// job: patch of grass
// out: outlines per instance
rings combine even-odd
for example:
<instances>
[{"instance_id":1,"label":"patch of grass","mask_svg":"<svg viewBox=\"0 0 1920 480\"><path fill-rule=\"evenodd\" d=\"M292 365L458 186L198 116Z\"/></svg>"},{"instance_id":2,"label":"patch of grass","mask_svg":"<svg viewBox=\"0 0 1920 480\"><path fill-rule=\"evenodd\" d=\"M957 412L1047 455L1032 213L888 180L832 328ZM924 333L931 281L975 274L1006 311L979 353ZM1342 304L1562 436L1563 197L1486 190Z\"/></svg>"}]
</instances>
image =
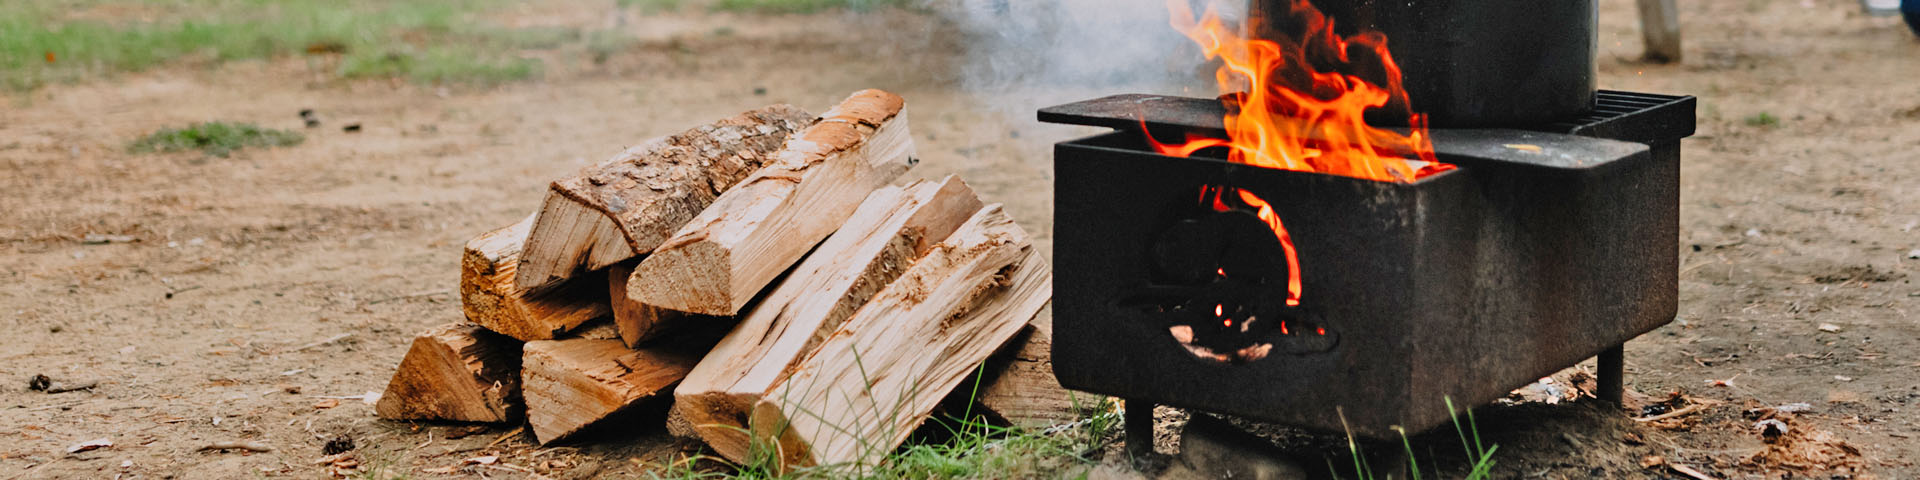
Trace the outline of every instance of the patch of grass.
<instances>
[{"instance_id":1,"label":"patch of grass","mask_svg":"<svg viewBox=\"0 0 1920 480\"><path fill-rule=\"evenodd\" d=\"M0 84L15 90L29 90L45 84L150 68L167 62L198 60L213 63L323 52L342 55L340 74L348 77L374 75L393 76L424 81L494 83L531 77L539 73L538 62L514 56L513 50L551 48L580 38L580 32L566 29L504 29L481 26L470 15L500 0L285 0L273 1L195 0L152 0L127 4L93 0L0 1Z\"/></svg>"},{"instance_id":2,"label":"patch of grass","mask_svg":"<svg viewBox=\"0 0 1920 480\"><path fill-rule=\"evenodd\" d=\"M1469 471L1463 476L1462 480L1486 480L1491 478L1491 470L1495 463L1493 457L1499 446L1484 447L1471 409L1465 411L1466 422L1462 424L1460 412L1456 411L1450 398L1444 398L1445 403L1469 463ZM1365 453L1349 431L1347 438L1348 451L1352 460L1352 470L1357 480L1378 480L1368 463L1364 461ZM1422 472L1411 441L1404 430L1397 426L1392 428L1401 435L1402 444L1408 464L1408 472L1411 480L1421 480ZM1336 479L1341 479L1338 468L1329 461L1329 469ZM1343 426L1346 421L1342 413Z\"/></svg>"},{"instance_id":3,"label":"patch of grass","mask_svg":"<svg viewBox=\"0 0 1920 480\"><path fill-rule=\"evenodd\" d=\"M643 12L677 11L681 8L683 4L682 0L616 0L616 4L623 8L637 8Z\"/></svg>"},{"instance_id":4,"label":"patch of grass","mask_svg":"<svg viewBox=\"0 0 1920 480\"><path fill-rule=\"evenodd\" d=\"M1781 122L1779 118L1763 111L1757 114L1744 118L1744 122L1750 126L1765 127L1778 125Z\"/></svg>"},{"instance_id":5,"label":"patch of grass","mask_svg":"<svg viewBox=\"0 0 1920 480\"><path fill-rule=\"evenodd\" d=\"M163 129L136 140L128 145L128 150L135 153L162 152L176 152L198 150L210 156L227 157L234 151L250 147L254 148L288 146L296 145L304 141L304 136L297 132L263 128L247 123L205 122L178 129Z\"/></svg>"},{"instance_id":6,"label":"patch of grass","mask_svg":"<svg viewBox=\"0 0 1920 480\"><path fill-rule=\"evenodd\" d=\"M833 9L846 9L856 11L872 10L887 7L910 7L919 5L921 0L717 0L712 7L719 10L750 11L772 13L810 13Z\"/></svg>"},{"instance_id":7,"label":"patch of grass","mask_svg":"<svg viewBox=\"0 0 1920 480\"><path fill-rule=\"evenodd\" d=\"M764 439L755 435L748 462L737 464L718 458L703 456L684 457L648 475L652 478L670 480L745 479L761 480L816 479L983 478L1060 478L1096 463L1090 456L1107 444L1117 431L1121 417L1105 397L1096 405L1084 405L1074 396L1074 406L1081 420L1041 430L996 426L974 416L970 405L956 417L934 417L927 422L941 434L909 442L890 451L878 451L878 447L863 445L857 457L876 460L871 467L854 464L827 465L781 471L774 446L761 444ZM978 398L981 376L977 371L966 398ZM902 414L896 407L875 409L883 419ZM865 369L856 353L855 359L866 379ZM846 426L831 426L827 428L855 430ZM908 386L909 391L919 390L919 384ZM747 434L757 428L751 426L740 433ZM787 427L780 424L775 433Z\"/></svg>"}]
</instances>

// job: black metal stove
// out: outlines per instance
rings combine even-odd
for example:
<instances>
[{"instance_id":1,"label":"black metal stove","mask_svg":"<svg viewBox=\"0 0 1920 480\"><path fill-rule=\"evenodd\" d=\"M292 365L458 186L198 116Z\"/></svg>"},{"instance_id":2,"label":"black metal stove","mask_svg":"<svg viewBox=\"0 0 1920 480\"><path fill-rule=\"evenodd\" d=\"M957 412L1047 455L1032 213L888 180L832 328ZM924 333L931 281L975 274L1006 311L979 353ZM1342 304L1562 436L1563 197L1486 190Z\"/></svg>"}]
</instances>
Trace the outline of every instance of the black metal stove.
<instances>
[{"instance_id":1,"label":"black metal stove","mask_svg":"<svg viewBox=\"0 0 1920 480\"><path fill-rule=\"evenodd\" d=\"M1617 400L1623 342L1671 321L1677 310L1679 140L1694 132L1694 98L1601 90L1596 108L1584 116L1528 129L1432 129L1438 160L1460 167L1409 183L1389 183L1314 173L1267 169L1206 158L1180 158L1156 154L1142 133L1173 139L1190 132L1222 137L1224 108L1217 100L1126 94L1043 109L1040 121L1112 127L1115 132L1059 143L1055 151L1055 372L1064 387L1126 398L1130 441L1151 437L1151 404L1164 404L1377 438L1394 436L1394 425L1419 433L1449 420L1443 397L1466 406L1482 405L1541 377L1599 354L1602 395ZM1267 203L1292 237L1293 252L1284 247L1244 194ZM1299 298L1289 298L1288 285L1297 274Z\"/></svg>"}]
</instances>

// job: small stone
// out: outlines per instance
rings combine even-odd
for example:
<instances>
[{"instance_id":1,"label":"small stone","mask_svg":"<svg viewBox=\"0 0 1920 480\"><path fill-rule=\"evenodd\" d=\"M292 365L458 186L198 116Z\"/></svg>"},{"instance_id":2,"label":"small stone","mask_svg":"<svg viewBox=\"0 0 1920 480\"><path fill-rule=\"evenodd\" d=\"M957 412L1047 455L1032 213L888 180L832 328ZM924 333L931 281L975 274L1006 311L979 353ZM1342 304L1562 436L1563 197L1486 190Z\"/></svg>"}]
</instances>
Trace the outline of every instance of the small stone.
<instances>
[{"instance_id":1,"label":"small stone","mask_svg":"<svg viewBox=\"0 0 1920 480\"><path fill-rule=\"evenodd\" d=\"M1837 325L1829 323L1823 323L1818 326L1818 329L1821 331L1831 333L1835 333L1840 331L1841 327Z\"/></svg>"},{"instance_id":2,"label":"small stone","mask_svg":"<svg viewBox=\"0 0 1920 480\"><path fill-rule=\"evenodd\" d=\"M1907 258L1912 259L1920 259L1920 249L1915 249L1908 252Z\"/></svg>"},{"instance_id":3,"label":"small stone","mask_svg":"<svg viewBox=\"0 0 1920 480\"><path fill-rule=\"evenodd\" d=\"M1840 375L1835 375L1833 378L1836 380L1844 382L1849 382L1855 379L1852 377Z\"/></svg>"}]
</instances>

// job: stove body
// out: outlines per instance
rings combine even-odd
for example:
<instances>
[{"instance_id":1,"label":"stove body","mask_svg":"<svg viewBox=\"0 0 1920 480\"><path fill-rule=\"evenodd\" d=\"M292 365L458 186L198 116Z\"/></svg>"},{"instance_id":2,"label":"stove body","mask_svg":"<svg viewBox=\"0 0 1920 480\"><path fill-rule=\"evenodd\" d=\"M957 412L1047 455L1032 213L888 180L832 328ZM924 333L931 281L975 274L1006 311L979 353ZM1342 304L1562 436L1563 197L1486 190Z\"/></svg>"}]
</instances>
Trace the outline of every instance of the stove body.
<instances>
[{"instance_id":1,"label":"stove body","mask_svg":"<svg viewBox=\"0 0 1920 480\"><path fill-rule=\"evenodd\" d=\"M1042 121L1115 127L1116 131L1056 145L1054 369L1063 386L1143 402L1232 414L1313 429L1389 439L1396 425L1417 433L1449 420L1446 398L1463 407L1485 404L1547 374L1620 347L1625 341L1669 322L1677 311L1679 139L1692 134L1694 100L1690 98L1602 91L1592 113L1530 130L1433 129L1438 160L1459 167L1405 184L1247 166L1216 159L1170 157L1153 152L1141 131L1172 139L1189 131L1220 136L1223 109L1216 100L1122 95L1041 110ZM1286 251L1253 209L1233 201L1231 192L1246 192L1271 205L1293 241L1301 287L1297 305L1288 304ZM1204 353L1248 348L1260 354L1226 359Z\"/></svg>"}]
</instances>

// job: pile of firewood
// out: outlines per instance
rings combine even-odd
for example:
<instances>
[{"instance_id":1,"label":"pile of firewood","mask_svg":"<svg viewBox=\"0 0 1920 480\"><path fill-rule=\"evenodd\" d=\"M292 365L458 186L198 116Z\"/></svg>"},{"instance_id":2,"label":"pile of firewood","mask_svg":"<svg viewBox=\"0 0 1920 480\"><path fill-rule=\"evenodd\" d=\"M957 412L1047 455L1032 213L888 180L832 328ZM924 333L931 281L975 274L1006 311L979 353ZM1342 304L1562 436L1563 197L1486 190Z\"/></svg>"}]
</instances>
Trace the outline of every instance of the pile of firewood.
<instances>
[{"instance_id":1,"label":"pile of firewood","mask_svg":"<svg viewBox=\"0 0 1920 480\"><path fill-rule=\"evenodd\" d=\"M768 106L634 147L606 162L554 182L540 210L515 225L481 235L466 244L460 285L466 322L435 327L416 338L375 409L383 419L528 423L540 444L553 443L643 404L672 402L665 424L618 426L621 431L656 429L698 438L729 459L778 458L781 466L872 464L898 445L935 410L959 400L996 421L1032 426L1066 420L1070 400L1050 374L1045 307L1051 296L1051 268L998 204L985 204L958 178L894 185L915 161L903 99L888 92L866 89L819 117L788 105Z\"/></svg>"}]
</instances>

